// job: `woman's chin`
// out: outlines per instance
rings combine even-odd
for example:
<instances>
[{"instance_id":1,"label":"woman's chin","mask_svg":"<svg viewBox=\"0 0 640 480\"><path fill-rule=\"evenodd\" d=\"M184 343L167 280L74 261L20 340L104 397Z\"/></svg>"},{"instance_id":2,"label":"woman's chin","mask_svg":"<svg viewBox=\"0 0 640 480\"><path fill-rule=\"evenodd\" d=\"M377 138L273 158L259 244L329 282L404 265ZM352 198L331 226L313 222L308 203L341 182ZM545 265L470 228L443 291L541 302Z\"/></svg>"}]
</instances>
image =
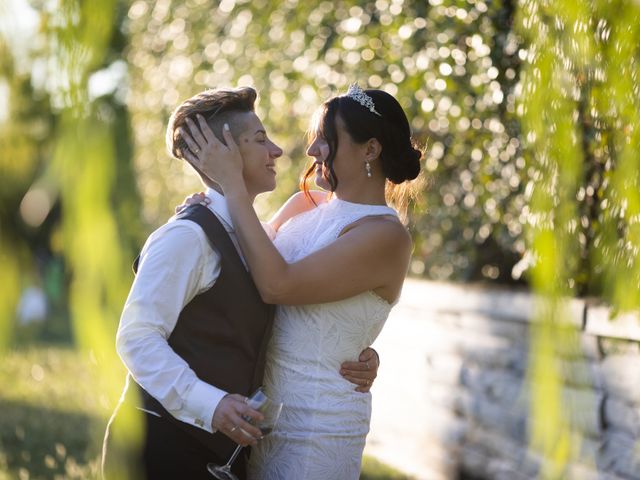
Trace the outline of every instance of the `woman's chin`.
<instances>
[{"instance_id":1,"label":"woman's chin","mask_svg":"<svg viewBox=\"0 0 640 480\"><path fill-rule=\"evenodd\" d=\"M315 182L316 186L324 190L329 191L331 190L331 187L329 183L320 172L315 175Z\"/></svg>"}]
</instances>

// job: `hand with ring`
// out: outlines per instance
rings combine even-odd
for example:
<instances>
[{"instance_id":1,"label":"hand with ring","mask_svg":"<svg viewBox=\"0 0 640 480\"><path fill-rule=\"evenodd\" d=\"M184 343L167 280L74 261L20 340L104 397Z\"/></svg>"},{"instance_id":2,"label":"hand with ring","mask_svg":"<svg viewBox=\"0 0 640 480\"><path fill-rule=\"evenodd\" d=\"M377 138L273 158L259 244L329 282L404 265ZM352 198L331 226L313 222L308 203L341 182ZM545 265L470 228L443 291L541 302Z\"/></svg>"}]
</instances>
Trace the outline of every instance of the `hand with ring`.
<instances>
[{"instance_id":1,"label":"hand with ring","mask_svg":"<svg viewBox=\"0 0 640 480\"><path fill-rule=\"evenodd\" d=\"M247 405L245 396L237 394L228 394L220 401L215 410L212 421L212 428L224 434L240 445L244 446L257 444L257 440L263 436L261 430L247 421L248 420L252 421L255 425L264 419L263 414Z\"/></svg>"},{"instance_id":2,"label":"hand with ring","mask_svg":"<svg viewBox=\"0 0 640 480\"><path fill-rule=\"evenodd\" d=\"M196 114L197 123L189 117L185 117L185 125L178 128L177 132L188 148L181 151L183 158L193 165L196 169L212 179L224 190L239 185L244 186L243 167L243 160L238 146L231 132L229 124L225 123L222 129L222 139L218 138L213 132L204 117L200 114Z\"/></svg>"},{"instance_id":3,"label":"hand with ring","mask_svg":"<svg viewBox=\"0 0 640 480\"><path fill-rule=\"evenodd\" d=\"M374 381L377 376L379 365L379 359L376 351L369 347L361 352L358 361L352 362L345 362L341 365L340 374L347 380L356 385L355 390L362 393L369 392Z\"/></svg>"}]
</instances>

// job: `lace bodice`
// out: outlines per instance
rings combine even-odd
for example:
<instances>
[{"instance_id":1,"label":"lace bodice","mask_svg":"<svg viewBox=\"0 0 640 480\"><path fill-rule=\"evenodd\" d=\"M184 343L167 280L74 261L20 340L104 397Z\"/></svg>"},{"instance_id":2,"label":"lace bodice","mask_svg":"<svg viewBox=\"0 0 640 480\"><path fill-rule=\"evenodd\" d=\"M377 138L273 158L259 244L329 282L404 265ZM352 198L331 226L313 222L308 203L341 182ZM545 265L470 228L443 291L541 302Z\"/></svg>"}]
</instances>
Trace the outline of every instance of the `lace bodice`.
<instances>
[{"instance_id":1,"label":"lace bodice","mask_svg":"<svg viewBox=\"0 0 640 480\"><path fill-rule=\"evenodd\" d=\"M343 201L336 198L313 209L294 217L281 226L274 241L274 243L287 262L293 263L326 246L338 238L339 234L349 225L363 217L377 215L387 215L398 216L392 208L382 205L365 205Z\"/></svg>"},{"instance_id":2,"label":"lace bodice","mask_svg":"<svg viewBox=\"0 0 640 480\"><path fill-rule=\"evenodd\" d=\"M253 449L250 465L250 479L358 479L362 451L369 427L371 395L355 392L353 385L339 375L340 364L346 360L355 360L361 351L373 342L383 327L392 305L372 292L363 293L337 302L311 305L278 306L268 353L264 384L269 394L285 404L277 429ZM280 227L274 243L287 262L292 263L326 246L335 240L345 227L366 216L375 215L396 215L394 210L386 206L364 205L334 199L292 219Z\"/></svg>"}]
</instances>

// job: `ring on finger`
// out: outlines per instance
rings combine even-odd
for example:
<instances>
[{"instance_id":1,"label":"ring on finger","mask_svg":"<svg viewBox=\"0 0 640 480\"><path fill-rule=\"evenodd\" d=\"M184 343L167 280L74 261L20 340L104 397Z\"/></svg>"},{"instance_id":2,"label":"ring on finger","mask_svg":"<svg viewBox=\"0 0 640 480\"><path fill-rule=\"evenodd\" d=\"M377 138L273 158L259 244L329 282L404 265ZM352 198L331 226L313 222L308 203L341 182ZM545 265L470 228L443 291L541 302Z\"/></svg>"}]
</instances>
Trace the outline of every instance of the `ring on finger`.
<instances>
[{"instance_id":1,"label":"ring on finger","mask_svg":"<svg viewBox=\"0 0 640 480\"><path fill-rule=\"evenodd\" d=\"M229 432L232 433L238 429L238 427L234 425L230 430Z\"/></svg>"},{"instance_id":2,"label":"ring on finger","mask_svg":"<svg viewBox=\"0 0 640 480\"><path fill-rule=\"evenodd\" d=\"M371 369L370 368L368 361L366 361L365 364L367 369Z\"/></svg>"}]
</instances>

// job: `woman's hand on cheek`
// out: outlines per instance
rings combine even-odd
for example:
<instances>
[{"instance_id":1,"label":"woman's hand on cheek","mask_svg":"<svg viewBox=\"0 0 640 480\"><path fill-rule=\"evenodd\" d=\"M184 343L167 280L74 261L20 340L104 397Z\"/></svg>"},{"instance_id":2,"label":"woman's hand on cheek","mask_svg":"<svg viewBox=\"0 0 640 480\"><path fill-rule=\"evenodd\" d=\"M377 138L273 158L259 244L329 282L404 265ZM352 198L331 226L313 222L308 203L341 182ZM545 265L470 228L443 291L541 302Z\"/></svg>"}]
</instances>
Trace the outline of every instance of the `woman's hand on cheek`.
<instances>
[{"instance_id":1,"label":"woman's hand on cheek","mask_svg":"<svg viewBox=\"0 0 640 480\"><path fill-rule=\"evenodd\" d=\"M188 151L182 152L184 158L208 177L220 184L223 189L234 186L237 182L242 182L242 159L239 149L232 136L228 124L224 125L222 133L226 145L217 138L201 115L197 115L198 125L189 118L185 120L189 131L181 127L179 133L189 147Z\"/></svg>"}]
</instances>

